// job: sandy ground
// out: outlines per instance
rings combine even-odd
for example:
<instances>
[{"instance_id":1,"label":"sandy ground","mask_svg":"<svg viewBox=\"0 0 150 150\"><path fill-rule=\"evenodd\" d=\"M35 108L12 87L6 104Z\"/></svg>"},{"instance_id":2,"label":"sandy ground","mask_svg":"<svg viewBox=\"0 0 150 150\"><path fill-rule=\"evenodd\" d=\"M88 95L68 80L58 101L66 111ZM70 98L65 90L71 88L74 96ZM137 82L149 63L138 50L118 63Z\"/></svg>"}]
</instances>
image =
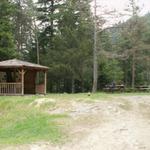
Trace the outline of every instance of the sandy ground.
<instances>
[{"instance_id":1,"label":"sandy ground","mask_svg":"<svg viewBox=\"0 0 150 150\"><path fill-rule=\"evenodd\" d=\"M72 101L67 105L61 106L54 110L49 110L48 113L53 114L62 113L67 112L70 116L71 119L66 124L67 130L69 133L69 140L65 143L58 146L45 142L34 143L29 145L22 145L15 147L8 147L2 150L150 150L150 96L115 96L112 100L102 101L98 100L94 102Z\"/></svg>"}]
</instances>

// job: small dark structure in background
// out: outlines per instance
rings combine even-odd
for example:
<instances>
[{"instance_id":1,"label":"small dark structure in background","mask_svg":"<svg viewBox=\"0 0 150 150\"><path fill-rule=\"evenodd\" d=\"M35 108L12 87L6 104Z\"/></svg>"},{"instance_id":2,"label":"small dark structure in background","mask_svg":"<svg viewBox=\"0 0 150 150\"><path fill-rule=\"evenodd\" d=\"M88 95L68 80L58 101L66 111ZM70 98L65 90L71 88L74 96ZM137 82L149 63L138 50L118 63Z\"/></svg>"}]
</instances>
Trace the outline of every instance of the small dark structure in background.
<instances>
[{"instance_id":1,"label":"small dark structure in background","mask_svg":"<svg viewBox=\"0 0 150 150\"><path fill-rule=\"evenodd\" d=\"M0 62L0 95L16 95L33 94L46 94L47 75L48 67L28 62L15 59L11 59L13 60L8 60ZM36 84L36 80L37 74L38 72L42 72L44 75L43 83L41 84Z\"/></svg>"},{"instance_id":2,"label":"small dark structure in background","mask_svg":"<svg viewBox=\"0 0 150 150\"><path fill-rule=\"evenodd\" d=\"M116 85L113 81L112 84L108 85L107 84L103 90L106 92L116 92L114 91L124 92L125 90L125 85L123 84Z\"/></svg>"}]
</instances>

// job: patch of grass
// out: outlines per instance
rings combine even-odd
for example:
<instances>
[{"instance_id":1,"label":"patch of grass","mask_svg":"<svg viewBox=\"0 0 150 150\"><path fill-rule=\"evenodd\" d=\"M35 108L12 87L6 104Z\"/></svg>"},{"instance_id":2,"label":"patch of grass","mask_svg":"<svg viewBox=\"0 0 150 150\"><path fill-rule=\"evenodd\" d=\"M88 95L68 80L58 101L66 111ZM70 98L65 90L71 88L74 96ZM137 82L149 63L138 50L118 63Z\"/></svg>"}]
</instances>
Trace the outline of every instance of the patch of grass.
<instances>
[{"instance_id":1,"label":"patch of grass","mask_svg":"<svg viewBox=\"0 0 150 150\"><path fill-rule=\"evenodd\" d=\"M88 101L103 100L111 100L116 97L121 96L150 96L150 93L148 92L141 92L137 93L139 92L131 93L123 93L125 92L120 93L114 92L115 93L107 92L99 92L95 93L91 93L89 97L88 93L84 93L68 94L67 93L61 94L49 94L45 97L49 98L49 97L59 101L60 100L69 100L84 101Z\"/></svg>"},{"instance_id":2,"label":"patch of grass","mask_svg":"<svg viewBox=\"0 0 150 150\"><path fill-rule=\"evenodd\" d=\"M48 103L41 104L40 109L43 110L50 110L52 107L52 109L55 108L56 104L57 103L52 102L48 102Z\"/></svg>"},{"instance_id":3,"label":"patch of grass","mask_svg":"<svg viewBox=\"0 0 150 150\"><path fill-rule=\"evenodd\" d=\"M54 143L59 142L64 138L60 125L57 124L57 120L60 120L66 117L66 115L50 115L45 113L42 109L38 109L30 106L29 105L36 97L34 96L32 97L0 97L0 143L1 145L6 144L20 144L29 143L37 141L49 141Z\"/></svg>"},{"instance_id":4,"label":"patch of grass","mask_svg":"<svg viewBox=\"0 0 150 150\"><path fill-rule=\"evenodd\" d=\"M62 94L49 94L45 97L49 97L55 99L59 101L60 100L64 100L71 101L69 100L84 101L92 101L100 99L107 99L111 97L112 95L113 94L109 94L102 92L98 93L91 93L90 95L87 93L83 93L69 94L66 93Z\"/></svg>"},{"instance_id":5,"label":"patch of grass","mask_svg":"<svg viewBox=\"0 0 150 150\"><path fill-rule=\"evenodd\" d=\"M39 114L36 114L38 115L28 117L18 121L12 124L5 126L4 127L0 129L0 143L9 144L27 143L40 140L48 140L54 142L59 142L60 139L62 135L56 123L54 122L55 116L47 116Z\"/></svg>"}]
</instances>

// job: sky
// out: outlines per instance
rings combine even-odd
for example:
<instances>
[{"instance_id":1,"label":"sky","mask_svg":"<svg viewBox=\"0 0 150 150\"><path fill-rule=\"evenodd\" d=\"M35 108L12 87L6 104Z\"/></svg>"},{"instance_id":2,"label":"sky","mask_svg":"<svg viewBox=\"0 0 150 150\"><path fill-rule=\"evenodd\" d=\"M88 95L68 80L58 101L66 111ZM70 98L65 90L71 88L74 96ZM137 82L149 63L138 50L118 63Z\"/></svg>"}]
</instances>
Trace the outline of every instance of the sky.
<instances>
[{"instance_id":1,"label":"sky","mask_svg":"<svg viewBox=\"0 0 150 150\"><path fill-rule=\"evenodd\" d=\"M123 13L123 11L127 8L129 4L129 0L97 0L97 5L104 6L102 7L98 7L97 10L97 14L101 14L102 10L105 9L110 10L114 10L114 9L118 12L116 15L116 16L107 18L108 21L109 19L109 23L108 24L109 24L113 23L112 24L116 23L120 21L122 22L128 19L130 17L127 15L120 17L117 14L121 13ZM150 0L136 0L137 3L140 8L141 12L140 10L140 15L143 15L149 12L150 12ZM93 4L92 2L92 6L93 8ZM109 25L107 25L105 25L107 26ZM116 17L117 16L119 17Z\"/></svg>"},{"instance_id":2,"label":"sky","mask_svg":"<svg viewBox=\"0 0 150 150\"><path fill-rule=\"evenodd\" d=\"M113 8L112 9L114 8L118 10L119 11L121 11L127 7L129 3L129 0L97 0L97 3L105 6L109 8ZM142 9L141 12L143 14L148 13L146 12L150 11L150 0L136 0L136 1L138 5Z\"/></svg>"}]
</instances>

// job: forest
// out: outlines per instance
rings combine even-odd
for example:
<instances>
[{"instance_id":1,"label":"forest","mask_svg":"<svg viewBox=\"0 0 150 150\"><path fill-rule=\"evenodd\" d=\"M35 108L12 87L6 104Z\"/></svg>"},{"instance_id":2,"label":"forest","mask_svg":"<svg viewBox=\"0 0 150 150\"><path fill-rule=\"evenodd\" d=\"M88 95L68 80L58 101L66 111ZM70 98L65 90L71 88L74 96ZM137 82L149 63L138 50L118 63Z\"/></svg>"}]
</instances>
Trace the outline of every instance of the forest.
<instances>
[{"instance_id":1,"label":"forest","mask_svg":"<svg viewBox=\"0 0 150 150\"><path fill-rule=\"evenodd\" d=\"M85 92L94 91L94 92L102 90L107 84L111 84L113 81L117 84L123 84L127 87L133 89L137 86L142 85L150 86L150 15L149 13L143 16L140 15L140 9L134 0L128 0L130 1L129 5L125 11L125 14L119 14L123 16L127 14L130 16L129 19L123 22L116 23L110 26L106 25L108 21L104 16L105 15L112 17L115 15L113 11L109 12L104 11L101 15L94 13L91 5L92 0L36 0L38 1L30 0L0 0L0 61L15 58L47 66L49 67L47 88L49 92L68 93Z\"/></svg>"}]
</instances>

